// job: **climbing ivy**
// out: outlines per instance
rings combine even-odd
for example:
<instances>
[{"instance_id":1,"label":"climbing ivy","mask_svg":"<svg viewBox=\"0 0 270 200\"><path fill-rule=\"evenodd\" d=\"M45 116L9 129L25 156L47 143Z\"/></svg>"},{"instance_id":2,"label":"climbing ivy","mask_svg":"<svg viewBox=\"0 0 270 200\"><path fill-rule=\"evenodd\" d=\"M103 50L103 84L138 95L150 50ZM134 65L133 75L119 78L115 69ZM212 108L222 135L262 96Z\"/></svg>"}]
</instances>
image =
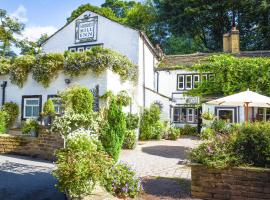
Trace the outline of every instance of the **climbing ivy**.
<instances>
[{"instance_id":1,"label":"climbing ivy","mask_svg":"<svg viewBox=\"0 0 270 200\"><path fill-rule=\"evenodd\" d=\"M64 58L63 54L57 53L52 53L48 54L41 54L36 57L36 64L32 67L33 79L35 80L39 83L45 87L48 87L52 80L58 76L58 71L62 69L63 69Z\"/></svg>"},{"instance_id":2,"label":"climbing ivy","mask_svg":"<svg viewBox=\"0 0 270 200\"><path fill-rule=\"evenodd\" d=\"M209 57L206 62L199 64L194 66L193 69L198 71L202 73L208 72L214 75L210 80L203 82L195 89L188 92L190 96L191 95L197 96L218 94L225 95L233 94L233 93L249 89L266 95L270 95L270 59L261 57L257 58L248 57L236 57L232 55L223 54Z\"/></svg>"},{"instance_id":3,"label":"climbing ivy","mask_svg":"<svg viewBox=\"0 0 270 200\"><path fill-rule=\"evenodd\" d=\"M28 75L35 63L35 57L30 55L26 55L24 56L18 57L14 59L12 65L11 63L10 72L10 77L11 83L18 85L19 87L23 87L24 83L27 81Z\"/></svg>"},{"instance_id":4,"label":"climbing ivy","mask_svg":"<svg viewBox=\"0 0 270 200\"><path fill-rule=\"evenodd\" d=\"M107 69L109 69L121 76L122 81L123 80L137 81L138 71L137 66L132 63L127 57L120 54L111 50L99 47L94 47L89 50L82 52L78 53L66 52L63 54L57 53L39 54L35 56L27 55L21 56L16 58L11 61L5 58L0 58L0 75L4 75L10 72L10 79L12 83L22 87L27 80L28 74L32 72L33 79L45 87L48 87L53 80L57 77L60 71L64 71L66 75L73 76L78 76L89 71L90 70L97 75L101 74L103 72Z\"/></svg>"}]
</instances>

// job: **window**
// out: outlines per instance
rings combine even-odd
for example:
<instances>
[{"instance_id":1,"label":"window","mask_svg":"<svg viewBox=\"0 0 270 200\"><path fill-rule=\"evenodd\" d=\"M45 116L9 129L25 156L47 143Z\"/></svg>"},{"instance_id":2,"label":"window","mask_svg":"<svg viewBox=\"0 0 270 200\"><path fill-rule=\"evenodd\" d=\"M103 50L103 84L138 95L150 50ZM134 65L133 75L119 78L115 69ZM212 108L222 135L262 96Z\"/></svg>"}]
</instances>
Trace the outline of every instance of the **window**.
<instances>
[{"instance_id":1,"label":"window","mask_svg":"<svg viewBox=\"0 0 270 200\"><path fill-rule=\"evenodd\" d=\"M205 75L202 75L202 82L207 81L207 74L203 74Z\"/></svg>"},{"instance_id":2,"label":"window","mask_svg":"<svg viewBox=\"0 0 270 200\"><path fill-rule=\"evenodd\" d=\"M78 52L83 52L84 51L84 47L79 47L78 50Z\"/></svg>"},{"instance_id":3,"label":"window","mask_svg":"<svg viewBox=\"0 0 270 200\"><path fill-rule=\"evenodd\" d=\"M186 75L186 86L185 84L186 88L187 89L192 89L192 75Z\"/></svg>"},{"instance_id":4,"label":"window","mask_svg":"<svg viewBox=\"0 0 270 200\"><path fill-rule=\"evenodd\" d=\"M173 121L177 123L196 123L197 121L197 117L198 119L197 113L198 113L196 108L189 108L179 107L175 107L173 111Z\"/></svg>"},{"instance_id":5,"label":"window","mask_svg":"<svg viewBox=\"0 0 270 200\"><path fill-rule=\"evenodd\" d=\"M76 52L76 48L70 48L70 50L69 48L70 52Z\"/></svg>"},{"instance_id":6,"label":"window","mask_svg":"<svg viewBox=\"0 0 270 200\"><path fill-rule=\"evenodd\" d=\"M184 88L184 75L178 75L177 78L178 76L177 80L178 78L177 89L179 90L183 90Z\"/></svg>"},{"instance_id":7,"label":"window","mask_svg":"<svg viewBox=\"0 0 270 200\"><path fill-rule=\"evenodd\" d=\"M192 108L188 108L187 111L187 122L192 122L190 123L194 122L194 109Z\"/></svg>"},{"instance_id":8,"label":"window","mask_svg":"<svg viewBox=\"0 0 270 200\"><path fill-rule=\"evenodd\" d=\"M217 113L218 119L226 121L228 123L234 123L235 121L235 116L234 118L235 113L235 109L222 108L218 108L217 111Z\"/></svg>"},{"instance_id":9,"label":"window","mask_svg":"<svg viewBox=\"0 0 270 200\"><path fill-rule=\"evenodd\" d=\"M214 75L213 74L209 74L208 79L209 77L210 82L214 77Z\"/></svg>"},{"instance_id":10,"label":"window","mask_svg":"<svg viewBox=\"0 0 270 200\"><path fill-rule=\"evenodd\" d=\"M193 84L195 89L196 88L197 88L199 84L200 80L200 79L199 75L194 75L193 79L194 78L193 82L194 80Z\"/></svg>"},{"instance_id":11,"label":"window","mask_svg":"<svg viewBox=\"0 0 270 200\"><path fill-rule=\"evenodd\" d=\"M61 114L61 105L60 98L56 95L48 95L48 99L52 99L53 103L54 103L54 107L56 112L56 114Z\"/></svg>"},{"instance_id":12,"label":"window","mask_svg":"<svg viewBox=\"0 0 270 200\"><path fill-rule=\"evenodd\" d=\"M22 105L23 109L22 117L25 119L32 118L36 118L36 120L39 116L41 111L41 96L23 96L23 102L22 100L23 106Z\"/></svg>"}]
</instances>

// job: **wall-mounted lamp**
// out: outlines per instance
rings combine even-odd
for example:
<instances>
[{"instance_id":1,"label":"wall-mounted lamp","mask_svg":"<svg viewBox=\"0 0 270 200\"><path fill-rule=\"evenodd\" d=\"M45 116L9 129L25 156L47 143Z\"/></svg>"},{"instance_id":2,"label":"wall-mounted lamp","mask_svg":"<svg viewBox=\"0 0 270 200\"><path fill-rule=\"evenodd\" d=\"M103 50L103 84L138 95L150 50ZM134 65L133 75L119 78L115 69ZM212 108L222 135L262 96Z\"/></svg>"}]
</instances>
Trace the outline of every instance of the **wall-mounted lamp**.
<instances>
[{"instance_id":1,"label":"wall-mounted lamp","mask_svg":"<svg viewBox=\"0 0 270 200\"><path fill-rule=\"evenodd\" d=\"M65 79L65 83L68 84L72 83L71 82L71 80L69 79Z\"/></svg>"}]
</instances>

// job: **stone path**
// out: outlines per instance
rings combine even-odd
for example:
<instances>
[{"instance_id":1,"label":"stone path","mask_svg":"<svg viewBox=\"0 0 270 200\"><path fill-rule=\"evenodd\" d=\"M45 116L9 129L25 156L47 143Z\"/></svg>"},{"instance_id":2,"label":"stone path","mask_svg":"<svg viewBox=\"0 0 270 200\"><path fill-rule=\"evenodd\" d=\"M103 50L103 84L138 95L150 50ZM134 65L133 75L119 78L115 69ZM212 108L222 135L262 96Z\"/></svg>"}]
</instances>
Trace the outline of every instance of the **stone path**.
<instances>
[{"instance_id":1,"label":"stone path","mask_svg":"<svg viewBox=\"0 0 270 200\"><path fill-rule=\"evenodd\" d=\"M54 166L52 163L40 160L20 156L0 155L0 199L3 200L66 200L65 195L57 191L57 190L54 186L56 183L56 181L51 174L52 169L53 170Z\"/></svg>"},{"instance_id":2,"label":"stone path","mask_svg":"<svg viewBox=\"0 0 270 200\"><path fill-rule=\"evenodd\" d=\"M133 166L137 172L140 177L154 176L158 177L177 178L181 178L190 179L191 175L190 168L186 165L187 161L188 152L199 144L199 140L193 137L186 137L178 139L177 141L164 140L158 141L152 141L140 142L135 150L124 150L121 152L120 159L121 161L126 162Z\"/></svg>"}]
</instances>

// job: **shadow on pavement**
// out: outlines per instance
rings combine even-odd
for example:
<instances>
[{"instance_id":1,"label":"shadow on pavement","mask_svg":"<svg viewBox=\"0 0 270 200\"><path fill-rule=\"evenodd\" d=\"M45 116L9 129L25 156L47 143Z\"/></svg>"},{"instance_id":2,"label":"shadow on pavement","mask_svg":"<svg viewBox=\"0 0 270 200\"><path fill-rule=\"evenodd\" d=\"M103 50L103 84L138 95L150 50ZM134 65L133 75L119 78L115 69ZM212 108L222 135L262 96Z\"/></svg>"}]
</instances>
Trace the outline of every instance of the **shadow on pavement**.
<instances>
[{"instance_id":1,"label":"shadow on pavement","mask_svg":"<svg viewBox=\"0 0 270 200\"><path fill-rule=\"evenodd\" d=\"M175 158L183 160L187 159L187 155L191 148L180 146L175 146L159 145L155 145L157 146L144 147L142 148L142 152L149 154L163 157L168 158Z\"/></svg>"},{"instance_id":2,"label":"shadow on pavement","mask_svg":"<svg viewBox=\"0 0 270 200\"><path fill-rule=\"evenodd\" d=\"M187 179L158 177L159 178L153 177L149 177L151 178L143 178L144 194L142 195L142 199L175 199L190 198L190 189L191 185L190 180Z\"/></svg>"},{"instance_id":3,"label":"shadow on pavement","mask_svg":"<svg viewBox=\"0 0 270 200\"><path fill-rule=\"evenodd\" d=\"M66 199L64 194L57 191L54 186L56 184L56 180L54 178L51 174L51 168L18 163L16 162L11 162L7 161L0 164L0 199L3 200L54 200L62 200Z\"/></svg>"}]
</instances>

